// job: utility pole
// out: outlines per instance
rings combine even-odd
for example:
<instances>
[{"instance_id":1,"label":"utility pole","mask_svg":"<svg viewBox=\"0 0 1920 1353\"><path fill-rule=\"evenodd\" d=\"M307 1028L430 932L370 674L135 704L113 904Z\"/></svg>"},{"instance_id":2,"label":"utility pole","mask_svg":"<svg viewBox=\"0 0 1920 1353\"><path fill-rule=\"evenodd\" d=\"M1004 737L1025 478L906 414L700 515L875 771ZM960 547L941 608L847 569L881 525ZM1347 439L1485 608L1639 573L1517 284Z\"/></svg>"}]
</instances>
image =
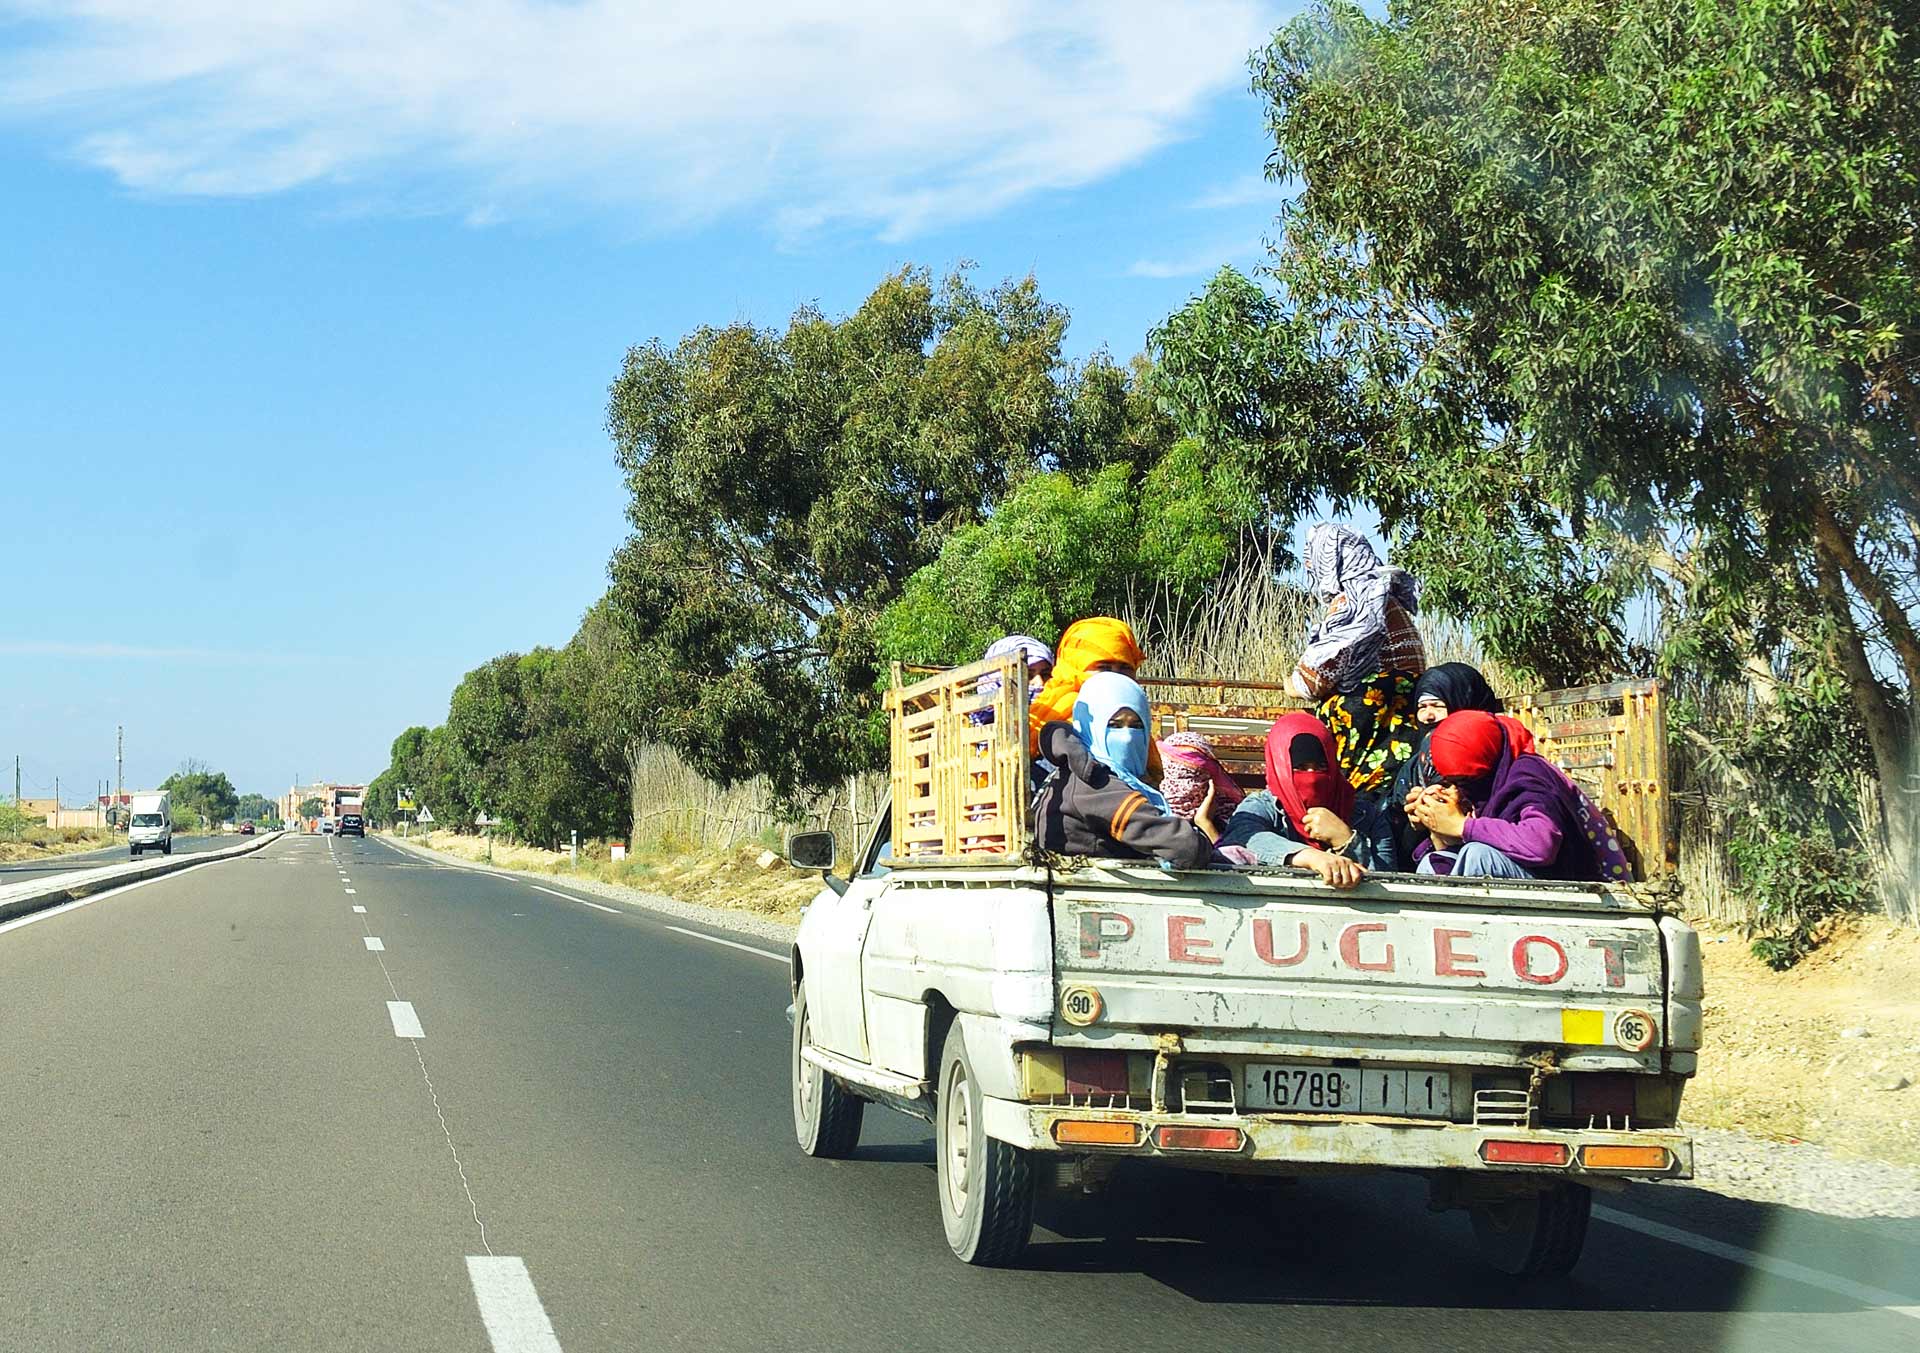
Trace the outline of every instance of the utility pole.
<instances>
[{"instance_id":1,"label":"utility pole","mask_svg":"<svg viewBox=\"0 0 1920 1353\"><path fill-rule=\"evenodd\" d=\"M21 765L20 756L16 753L15 766L13 804L17 810L21 800Z\"/></svg>"},{"instance_id":2,"label":"utility pole","mask_svg":"<svg viewBox=\"0 0 1920 1353\"><path fill-rule=\"evenodd\" d=\"M116 740L115 808L120 806L124 793L124 725L117 726Z\"/></svg>"}]
</instances>

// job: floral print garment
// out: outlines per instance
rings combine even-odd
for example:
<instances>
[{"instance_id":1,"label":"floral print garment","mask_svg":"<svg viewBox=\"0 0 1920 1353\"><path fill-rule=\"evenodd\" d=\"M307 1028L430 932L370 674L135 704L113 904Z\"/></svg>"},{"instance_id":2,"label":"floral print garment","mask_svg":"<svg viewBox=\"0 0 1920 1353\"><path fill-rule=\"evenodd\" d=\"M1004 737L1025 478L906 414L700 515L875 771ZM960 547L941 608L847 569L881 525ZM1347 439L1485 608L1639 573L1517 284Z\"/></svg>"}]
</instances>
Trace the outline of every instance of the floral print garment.
<instances>
[{"instance_id":1,"label":"floral print garment","mask_svg":"<svg viewBox=\"0 0 1920 1353\"><path fill-rule=\"evenodd\" d=\"M1379 672L1350 692L1336 692L1320 702L1316 712L1332 733L1340 766L1357 792L1378 804L1388 795L1402 766L1414 753L1419 729L1414 716L1416 675L1403 672Z\"/></svg>"}]
</instances>

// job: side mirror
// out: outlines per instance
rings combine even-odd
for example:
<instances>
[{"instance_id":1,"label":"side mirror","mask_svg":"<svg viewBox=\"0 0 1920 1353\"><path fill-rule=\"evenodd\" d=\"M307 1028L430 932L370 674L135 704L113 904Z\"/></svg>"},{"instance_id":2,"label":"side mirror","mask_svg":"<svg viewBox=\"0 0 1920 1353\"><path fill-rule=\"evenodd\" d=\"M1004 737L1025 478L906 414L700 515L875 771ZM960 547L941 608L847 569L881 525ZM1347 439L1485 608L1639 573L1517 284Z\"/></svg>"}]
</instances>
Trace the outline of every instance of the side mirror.
<instances>
[{"instance_id":1,"label":"side mirror","mask_svg":"<svg viewBox=\"0 0 1920 1353\"><path fill-rule=\"evenodd\" d=\"M798 869L830 872L837 858L837 846L834 834L830 831L810 831L791 834L787 843L787 857L791 865Z\"/></svg>"}]
</instances>

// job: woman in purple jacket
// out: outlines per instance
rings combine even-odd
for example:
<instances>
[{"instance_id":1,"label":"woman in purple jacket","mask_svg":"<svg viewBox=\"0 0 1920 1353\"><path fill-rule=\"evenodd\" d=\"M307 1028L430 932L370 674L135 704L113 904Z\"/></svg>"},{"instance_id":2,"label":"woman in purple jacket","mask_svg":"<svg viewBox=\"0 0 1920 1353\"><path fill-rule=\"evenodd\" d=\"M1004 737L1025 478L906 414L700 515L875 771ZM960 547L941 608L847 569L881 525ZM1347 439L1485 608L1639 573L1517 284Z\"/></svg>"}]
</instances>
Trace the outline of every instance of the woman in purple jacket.
<instances>
[{"instance_id":1,"label":"woman in purple jacket","mask_svg":"<svg viewBox=\"0 0 1920 1353\"><path fill-rule=\"evenodd\" d=\"M1626 881L1632 873L1614 830L1597 807L1556 766L1534 753L1516 752L1502 723L1489 712L1468 710L1449 714L1430 733L1426 744L1438 782L1409 803L1408 818L1429 835L1414 850L1422 873L1582 881Z\"/></svg>"}]
</instances>

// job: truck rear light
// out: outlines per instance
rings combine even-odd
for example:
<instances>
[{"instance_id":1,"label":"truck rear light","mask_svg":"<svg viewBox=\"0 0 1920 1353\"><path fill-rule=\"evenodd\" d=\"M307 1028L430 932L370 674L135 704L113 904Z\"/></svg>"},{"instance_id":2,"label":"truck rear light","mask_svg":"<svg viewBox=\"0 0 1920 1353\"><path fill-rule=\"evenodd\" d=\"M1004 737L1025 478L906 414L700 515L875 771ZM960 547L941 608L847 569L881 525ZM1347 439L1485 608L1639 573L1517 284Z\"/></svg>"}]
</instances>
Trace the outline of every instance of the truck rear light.
<instances>
[{"instance_id":1,"label":"truck rear light","mask_svg":"<svg viewBox=\"0 0 1920 1353\"><path fill-rule=\"evenodd\" d=\"M1560 1142L1516 1140L1485 1140L1480 1147L1481 1160L1489 1164L1526 1165L1560 1167L1567 1165L1571 1154L1568 1145Z\"/></svg>"},{"instance_id":2,"label":"truck rear light","mask_svg":"<svg viewBox=\"0 0 1920 1353\"><path fill-rule=\"evenodd\" d=\"M1664 1146L1649 1146L1589 1145L1581 1149L1581 1164L1590 1169L1629 1169L1663 1171L1668 1168L1671 1160L1670 1154Z\"/></svg>"},{"instance_id":3,"label":"truck rear light","mask_svg":"<svg viewBox=\"0 0 1920 1353\"><path fill-rule=\"evenodd\" d=\"M1155 1145L1164 1150L1184 1150L1236 1152L1241 1149L1245 1137L1240 1129L1231 1127L1203 1127L1167 1125L1156 1129L1154 1136Z\"/></svg>"},{"instance_id":4,"label":"truck rear light","mask_svg":"<svg viewBox=\"0 0 1920 1353\"><path fill-rule=\"evenodd\" d=\"M1069 1051L1064 1054L1063 1065L1066 1092L1071 1095L1085 1094L1127 1095L1129 1091L1129 1073L1127 1053L1107 1051Z\"/></svg>"},{"instance_id":5,"label":"truck rear light","mask_svg":"<svg viewBox=\"0 0 1920 1353\"><path fill-rule=\"evenodd\" d=\"M1140 1139L1138 1126L1131 1122L1104 1120L1059 1120L1052 1126L1055 1142L1065 1145L1086 1145L1131 1147L1137 1145Z\"/></svg>"}]
</instances>

